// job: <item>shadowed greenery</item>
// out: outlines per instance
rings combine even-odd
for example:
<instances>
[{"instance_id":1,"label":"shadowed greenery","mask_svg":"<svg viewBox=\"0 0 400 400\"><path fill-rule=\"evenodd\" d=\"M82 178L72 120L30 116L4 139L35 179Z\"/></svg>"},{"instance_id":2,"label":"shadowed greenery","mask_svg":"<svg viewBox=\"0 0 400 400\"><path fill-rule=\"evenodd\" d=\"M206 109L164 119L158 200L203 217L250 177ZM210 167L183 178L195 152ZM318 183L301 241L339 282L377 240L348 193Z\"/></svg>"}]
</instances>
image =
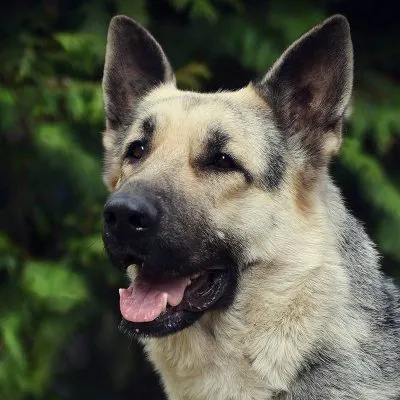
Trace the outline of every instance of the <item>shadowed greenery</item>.
<instances>
[{"instance_id":1,"label":"shadowed greenery","mask_svg":"<svg viewBox=\"0 0 400 400\"><path fill-rule=\"evenodd\" d=\"M9 2L1 6L0 43L0 328L0 398L9 400L28 399L97 399L160 398L157 382L136 344L119 334L117 327L119 320L117 288L124 284L121 274L111 266L105 256L101 239L103 203L107 195L101 180L101 132L104 128L101 83L107 28L111 16L122 13L131 16L148 27L163 46L176 70L179 87L208 91L224 88L238 88L264 73L286 46L311 27L333 13L341 12L350 19L355 49L356 75L352 113L347 124L341 154L333 165L334 177L343 190L349 206L364 222L383 255L382 264L385 271L398 279L400 275L400 94L400 48L396 39L400 37L400 27L390 7L383 9L378 1L361 3L341 0L312 1L178 0L41 1L33 0L25 2Z\"/></svg>"}]
</instances>

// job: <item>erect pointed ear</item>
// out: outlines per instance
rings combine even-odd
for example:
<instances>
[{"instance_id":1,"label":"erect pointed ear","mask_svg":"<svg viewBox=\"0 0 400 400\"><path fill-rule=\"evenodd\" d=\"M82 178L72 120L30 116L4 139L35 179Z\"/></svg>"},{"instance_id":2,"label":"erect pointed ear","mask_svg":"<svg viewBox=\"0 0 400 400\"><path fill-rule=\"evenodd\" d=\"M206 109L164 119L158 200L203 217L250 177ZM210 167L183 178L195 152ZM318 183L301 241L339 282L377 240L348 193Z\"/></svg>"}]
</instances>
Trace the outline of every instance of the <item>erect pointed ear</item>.
<instances>
[{"instance_id":1,"label":"erect pointed ear","mask_svg":"<svg viewBox=\"0 0 400 400\"><path fill-rule=\"evenodd\" d=\"M108 33L105 64L103 80L103 89L107 129L115 130L131 122L133 110L140 99L153 88L161 83L175 83L175 78L170 64L161 47L146 29L133 20L125 16L115 16L110 23Z\"/></svg>"},{"instance_id":2,"label":"erect pointed ear","mask_svg":"<svg viewBox=\"0 0 400 400\"><path fill-rule=\"evenodd\" d=\"M339 149L341 141L341 132L343 119L351 96L353 72L353 56L349 24L344 16L337 15L328 19L308 32L287 49L261 81L254 86L272 107L279 126L285 135L291 136L296 135L306 147L307 153L311 152L315 156L318 152L325 160Z\"/></svg>"}]
</instances>

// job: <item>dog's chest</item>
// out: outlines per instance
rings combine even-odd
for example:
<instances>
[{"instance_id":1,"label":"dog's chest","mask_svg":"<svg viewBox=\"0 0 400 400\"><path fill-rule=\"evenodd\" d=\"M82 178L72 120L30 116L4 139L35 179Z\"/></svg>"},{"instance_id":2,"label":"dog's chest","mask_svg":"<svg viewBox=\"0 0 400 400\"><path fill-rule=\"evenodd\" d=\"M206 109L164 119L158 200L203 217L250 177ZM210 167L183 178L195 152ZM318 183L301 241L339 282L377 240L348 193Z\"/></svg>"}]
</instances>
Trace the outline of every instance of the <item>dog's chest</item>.
<instances>
[{"instance_id":1,"label":"dog's chest","mask_svg":"<svg viewBox=\"0 0 400 400\"><path fill-rule=\"evenodd\" d=\"M190 335L174 335L174 337L148 342L145 347L153 363L160 374L169 400L206 400L210 399L243 400L268 400L274 398L274 393L268 387L266 380L262 378L252 366L252 362L246 354L246 343L232 342L229 348L219 342L214 338L193 330Z\"/></svg>"}]
</instances>

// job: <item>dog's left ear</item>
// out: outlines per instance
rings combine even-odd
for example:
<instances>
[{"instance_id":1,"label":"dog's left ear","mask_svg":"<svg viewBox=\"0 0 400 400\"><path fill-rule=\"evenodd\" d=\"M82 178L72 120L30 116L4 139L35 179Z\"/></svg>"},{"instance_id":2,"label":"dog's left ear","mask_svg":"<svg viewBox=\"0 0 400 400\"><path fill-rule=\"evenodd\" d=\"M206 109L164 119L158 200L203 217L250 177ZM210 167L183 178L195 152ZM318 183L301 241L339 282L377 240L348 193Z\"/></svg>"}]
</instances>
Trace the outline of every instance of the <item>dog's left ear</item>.
<instances>
[{"instance_id":1,"label":"dog's left ear","mask_svg":"<svg viewBox=\"0 0 400 400\"><path fill-rule=\"evenodd\" d=\"M104 69L103 84L104 101L107 127L108 130L117 130L127 125L131 122L133 112L142 98L158 85L165 83L175 83L175 77L171 66L164 52L159 44L145 28L130 18L121 15L113 18L110 23L108 32L105 65Z\"/></svg>"},{"instance_id":2,"label":"dog's left ear","mask_svg":"<svg viewBox=\"0 0 400 400\"><path fill-rule=\"evenodd\" d=\"M280 129L291 138L300 138L302 144L307 146L307 151L322 153L324 159L337 152L340 146L342 123L351 96L353 72L353 55L349 24L344 16L337 15L328 19L304 35L286 50L262 80L255 84L256 89L272 107Z\"/></svg>"},{"instance_id":3,"label":"dog's left ear","mask_svg":"<svg viewBox=\"0 0 400 400\"><path fill-rule=\"evenodd\" d=\"M110 23L108 33L103 82L103 92L106 122L106 129L103 135L103 145L105 150L104 165L105 165L103 179L106 185L110 190L114 189L118 179L119 170L118 157L114 157L114 152L118 150L118 138L132 122L136 109L145 96L157 87L163 84L175 84L175 76L171 66L161 46L145 28L135 21L125 16L115 16Z\"/></svg>"}]
</instances>

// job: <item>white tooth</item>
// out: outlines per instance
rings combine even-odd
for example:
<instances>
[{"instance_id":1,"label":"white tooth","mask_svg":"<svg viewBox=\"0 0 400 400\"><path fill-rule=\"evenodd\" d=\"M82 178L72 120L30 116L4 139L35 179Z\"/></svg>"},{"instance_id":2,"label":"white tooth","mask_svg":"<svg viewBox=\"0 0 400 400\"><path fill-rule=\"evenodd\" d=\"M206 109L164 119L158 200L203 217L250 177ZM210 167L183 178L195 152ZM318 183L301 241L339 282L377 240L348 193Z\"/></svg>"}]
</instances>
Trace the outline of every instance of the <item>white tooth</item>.
<instances>
[{"instance_id":1,"label":"white tooth","mask_svg":"<svg viewBox=\"0 0 400 400\"><path fill-rule=\"evenodd\" d=\"M124 289L120 288L119 291L119 296L121 296L121 292L122 293Z\"/></svg>"},{"instance_id":2,"label":"white tooth","mask_svg":"<svg viewBox=\"0 0 400 400\"><path fill-rule=\"evenodd\" d=\"M168 293L165 293L164 291L163 296L163 311L165 311L167 307L168 297Z\"/></svg>"}]
</instances>

